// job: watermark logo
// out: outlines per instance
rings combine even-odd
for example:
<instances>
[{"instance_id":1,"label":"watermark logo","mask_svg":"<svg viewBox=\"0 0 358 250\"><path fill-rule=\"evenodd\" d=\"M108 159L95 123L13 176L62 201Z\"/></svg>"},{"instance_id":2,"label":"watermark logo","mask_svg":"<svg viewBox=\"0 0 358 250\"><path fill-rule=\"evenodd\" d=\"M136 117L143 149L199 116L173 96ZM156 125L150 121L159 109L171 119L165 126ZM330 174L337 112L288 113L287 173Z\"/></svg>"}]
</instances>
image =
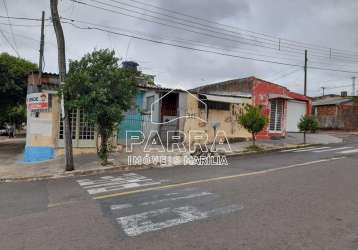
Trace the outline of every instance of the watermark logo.
<instances>
[{"instance_id":1,"label":"watermark logo","mask_svg":"<svg viewBox=\"0 0 358 250\"><path fill-rule=\"evenodd\" d=\"M228 165L226 154L232 152L230 144L225 132L219 129L220 123L211 124L215 133L209 135L205 129L199 130L184 129L185 125L181 128L187 132L179 131L179 120L184 119L186 121L195 119L200 124L208 125L207 117L208 111L207 103L197 95L185 90L172 89L159 97L155 96L151 104L145 103L146 107L150 108L150 125L143 126L143 130L126 130L126 152L129 154L128 159L128 165L174 165L207 166L224 166ZM146 99L147 101L154 96L150 96ZM196 104L190 108L185 105L192 105Z\"/></svg>"},{"instance_id":2,"label":"watermark logo","mask_svg":"<svg viewBox=\"0 0 358 250\"><path fill-rule=\"evenodd\" d=\"M208 143L209 138L208 134L203 131L197 130L189 131L188 140L186 140L187 135L185 133L177 131L167 131L165 139L166 143L164 143L158 131L151 131L147 137L141 130L135 130L131 131L126 131L126 153L135 153L134 148L140 148L140 155L128 155L128 165L178 165L201 166L225 166L229 165L226 156L227 153L231 153L232 151L229 141L224 130L218 130L212 143ZM185 141L190 142L187 146L185 145Z\"/></svg>"}]
</instances>

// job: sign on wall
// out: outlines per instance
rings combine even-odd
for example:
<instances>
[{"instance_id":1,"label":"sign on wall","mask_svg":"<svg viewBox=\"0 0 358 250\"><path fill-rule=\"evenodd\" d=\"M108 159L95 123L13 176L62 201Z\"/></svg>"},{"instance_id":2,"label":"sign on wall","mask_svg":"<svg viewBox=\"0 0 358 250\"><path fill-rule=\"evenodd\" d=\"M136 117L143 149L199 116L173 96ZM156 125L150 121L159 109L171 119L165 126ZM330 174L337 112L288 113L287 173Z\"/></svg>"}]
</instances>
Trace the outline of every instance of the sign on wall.
<instances>
[{"instance_id":1,"label":"sign on wall","mask_svg":"<svg viewBox=\"0 0 358 250\"><path fill-rule=\"evenodd\" d=\"M49 106L49 101L48 97L49 97L48 93L32 93L27 95L27 107L29 111L35 111L48 110Z\"/></svg>"}]
</instances>

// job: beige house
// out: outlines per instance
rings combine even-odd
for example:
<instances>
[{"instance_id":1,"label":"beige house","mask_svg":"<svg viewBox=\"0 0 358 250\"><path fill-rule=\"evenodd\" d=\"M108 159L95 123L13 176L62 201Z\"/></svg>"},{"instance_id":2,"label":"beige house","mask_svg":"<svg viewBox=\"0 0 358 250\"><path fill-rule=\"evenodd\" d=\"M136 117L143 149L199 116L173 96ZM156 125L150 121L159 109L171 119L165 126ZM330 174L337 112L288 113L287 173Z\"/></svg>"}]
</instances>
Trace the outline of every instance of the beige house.
<instances>
[{"instance_id":1,"label":"beige house","mask_svg":"<svg viewBox=\"0 0 358 250\"><path fill-rule=\"evenodd\" d=\"M24 162L36 162L51 159L64 153L63 123L61 117L61 110L60 99L58 95L59 83L58 74L44 73L40 82L38 75L34 73L28 76L28 87L31 91L27 95L27 123L26 144L24 154ZM85 121L83 112L80 110L72 110L69 115L71 127L73 150L74 154L89 152L96 152L96 147L97 135L94 126ZM38 90L36 92L32 91L34 87Z\"/></svg>"},{"instance_id":2,"label":"beige house","mask_svg":"<svg viewBox=\"0 0 358 250\"><path fill-rule=\"evenodd\" d=\"M204 133L207 134L207 139L209 143L213 142L216 135L220 138L224 135L231 141L236 141L245 140L251 136L249 132L240 125L238 123L237 116L243 112L245 104L251 104L251 96L242 94L234 95L204 94L192 93L187 95L186 116L183 131L185 135L185 141L187 144L196 142L203 143L205 138L196 138L195 133L200 134Z\"/></svg>"}]
</instances>

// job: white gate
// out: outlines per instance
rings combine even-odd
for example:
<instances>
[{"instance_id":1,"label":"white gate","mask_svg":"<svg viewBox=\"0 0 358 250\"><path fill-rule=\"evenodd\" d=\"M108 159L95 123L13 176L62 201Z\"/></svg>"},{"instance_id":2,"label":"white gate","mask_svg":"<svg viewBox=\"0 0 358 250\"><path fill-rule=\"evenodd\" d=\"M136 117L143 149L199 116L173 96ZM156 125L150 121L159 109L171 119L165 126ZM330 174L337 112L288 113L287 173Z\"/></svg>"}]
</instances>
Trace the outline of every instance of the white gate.
<instances>
[{"instance_id":1,"label":"white gate","mask_svg":"<svg viewBox=\"0 0 358 250\"><path fill-rule=\"evenodd\" d=\"M307 111L307 106L306 102L292 100L288 100L287 115L287 131L290 132L299 132L298 126L297 126L301 118L301 117L305 115Z\"/></svg>"}]
</instances>

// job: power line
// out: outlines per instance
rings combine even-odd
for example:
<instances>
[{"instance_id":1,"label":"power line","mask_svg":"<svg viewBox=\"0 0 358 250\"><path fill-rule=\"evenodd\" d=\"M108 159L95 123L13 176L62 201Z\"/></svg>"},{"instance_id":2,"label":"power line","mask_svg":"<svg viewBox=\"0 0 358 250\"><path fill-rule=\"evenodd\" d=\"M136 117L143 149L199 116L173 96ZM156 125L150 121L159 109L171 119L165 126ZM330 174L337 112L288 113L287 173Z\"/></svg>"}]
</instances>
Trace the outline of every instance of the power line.
<instances>
[{"instance_id":1,"label":"power line","mask_svg":"<svg viewBox=\"0 0 358 250\"><path fill-rule=\"evenodd\" d=\"M17 55L19 58L20 56L17 50L13 45L8 39L4 33L5 32L0 29L0 33L4 39L14 51Z\"/></svg>"},{"instance_id":2,"label":"power line","mask_svg":"<svg viewBox=\"0 0 358 250\"><path fill-rule=\"evenodd\" d=\"M247 54L251 54L255 56L266 57L282 60L286 60L297 61L297 54L293 59L293 55L288 55L286 56L291 56L290 58L286 57L279 57L274 55L270 55L254 52L247 50L240 49L230 50L216 46L207 43L203 43L198 41L179 39L181 38L170 39L156 36L154 37L153 35L149 35L150 36L148 37L164 40L168 40L176 42L183 43L183 42L191 45L198 46L206 48L219 50L226 51L243 53ZM81 21L77 19L72 19L64 17L61 18L65 20L79 23L89 25L91 25L103 28L112 29L128 32L136 35L140 34L142 36L148 36L148 35L143 33L144 32L134 32L130 30L106 25L97 24L89 22ZM318 66L321 66L321 64L327 64L331 67L331 64L325 63L317 60L314 61L310 61L314 63L314 65L318 64ZM344 66L348 65L340 63ZM339 65L341 64L336 63Z\"/></svg>"},{"instance_id":3,"label":"power line","mask_svg":"<svg viewBox=\"0 0 358 250\"><path fill-rule=\"evenodd\" d=\"M283 62L263 59L236 55L214 51L203 49L195 48L183 45L176 44L162 41L159 41L154 39L142 37L137 36L113 31L95 27L81 27L73 23L69 22L63 22L69 24L76 28L86 30L96 30L104 32L108 32L116 35L130 37L136 39L150 42L158 44L166 45L195 51L204 52L219 55L249 60L269 63L281 65L300 67L302 68L304 66L297 64L285 63ZM354 71L350 71L342 69L326 68L314 66L308 66L308 68L312 69L330 71L336 72L351 73L358 74L358 72Z\"/></svg>"},{"instance_id":4,"label":"power line","mask_svg":"<svg viewBox=\"0 0 358 250\"><path fill-rule=\"evenodd\" d=\"M312 46L316 48L323 49L325 49L331 52L334 50L339 52L339 51L343 52L345 51L351 53L357 53L358 56L358 52L354 51L344 50L338 49L334 49L319 45L304 42L300 42L284 38L275 37L275 36L263 33L253 31L225 24L224 24L206 19L203 18L190 15L184 13L169 9L165 8L152 4L149 3L136 0L127 0L139 4L151 7L159 10L163 10L168 12L182 16L188 17L193 19L203 21L209 23L226 27L237 30L239 30L254 34L272 38L276 40L278 40L290 42L297 44L301 44L307 46ZM306 47L304 48L308 48L310 47Z\"/></svg>"},{"instance_id":5,"label":"power line","mask_svg":"<svg viewBox=\"0 0 358 250\"><path fill-rule=\"evenodd\" d=\"M82 21L75 19L71 19L64 17L61 18L64 20L80 23L83 24L90 25L103 28L128 32L132 34L143 36L149 36L150 38L154 38L169 41L181 43L185 43L196 46L213 49L225 51L236 52L242 53L251 54L256 56L267 57L283 60L296 60L297 57L293 58L293 57L288 58L282 57L277 57L274 55L269 55L250 51L241 49L230 50L216 46L211 45L207 43L203 43L198 41L190 40L186 40L178 38L172 38L170 39L159 36L155 36L146 34L142 32L135 32L131 30L105 25L97 24L89 22Z\"/></svg>"},{"instance_id":6,"label":"power line","mask_svg":"<svg viewBox=\"0 0 358 250\"><path fill-rule=\"evenodd\" d=\"M278 45L271 43L267 43L267 41L259 41L256 39L251 39L244 37L240 37L231 35L221 32L216 31L211 29L205 29L198 27L190 25L186 23L174 21L171 19L163 19L163 18L136 11L110 4L97 1L98 0L89 0L106 6L111 7L111 9L105 8L100 6L89 4L89 3L77 0L69 0L75 3L85 5L94 8L118 14L137 19L143 20L147 22L153 23L172 28L177 29L185 30L185 31L227 41L238 43L246 44L252 46L260 47L273 50L278 50ZM303 52L303 48L286 47L285 53L289 53L300 54ZM319 52L311 52L310 50L310 55L326 59L330 56L328 54L324 55ZM349 61L349 59L356 59L352 62L358 63L358 58L349 57L345 56L338 56L342 58L339 60ZM204 32L212 32L226 36L235 37L239 39L234 39L215 35L206 33ZM141 16L132 15L130 14L114 10L113 8L118 8L125 11L141 15ZM143 16L159 20L161 21L157 21L153 20L142 17ZM177 26L172 24L173 23L182 26ZM200 29L198 30L194 30L192 29Z\"/></svg>"},{"instance_id":7,"label":"power line","mask_svg":"<svg viewBox=\"0 0 358 250\"><path fill-rule=\"evenodd\" d=\"M316 50L323 51L327 53L331 56L334 54L343 54L340 52L336 52L336 49L332 50L331 48L326 48L320 45L315 45L304 43L302 43L286 39L275 37L271 35L267 35L260 33L250 31L231 26L225 25L215 22L201 18L197 18L193 16L189 16L190 18L198 19L205 22L223 26L229 27L236 30L241 30L249 33L250 36L256 39L262 39L273 42L276 46L281 40L281 45L288 48L297 49L290 46L299 47L301 51L310 48ZM207 27L216 28L211 25L204 24L199 22L195 22L191 20L176 17L176 16L166 14L161 12L150 10L148 8L144 8L140 7L120 1L116 0L107 0L113 2L114 2L120 5L123 5L142 10L148 12L172 18L168 21L170 21L174 18L175 19L180 20ZM131 11L122 7L107 4L96 0L88 0L90 1L113 7L120 8L124 10ZM221 29L227 32L234 33L239 35L243 35L243 32L239 33L233 30ZM140 4L145 6L149 5L153 7L153 5L144 3L139 1L133 1L132 1ZM174 12L178 15L184 16L188 16L188 15L175 11ZM255 36L251 34L258 34L262 37ZM289 42L287 46L283 42L283 41ZM164 9L168 12L173 12L167 9ZM300 44L305 44L305 46L299 45ZM349 52L349 56L353 53ZM137 14L143 14L142 12ZM160 9L164 8L157 8Z\"/></svg>"},{"instance_id":8,"label":"power line","mask_svg":"<svg viewBox=\"0 0 358 250\"><path fill-rule=\"evenodd\" d=\"M190 20L186 19L179 18L172 15L168 15L164 13L161 12L148 10L148 8L143 8L117 0L107 0L109 1L134 8L148 12L172 18L168 21L172 21L173 17L175 19L184 21L192 23L201 26L206 27L213 28L215 29L216 28L210 25L206 25L199 22L194 22ZM276 38L274 38L274 40L251 35L250 36L254 38L256 40L251 40L253 41L257 41L256 39L264 39L272 42L277 46L278 44L280 48L283 47L295 49L297 48L294 47L302 47L301 49L299 50L303 50L309 48L313 48L311 47L306 47L308 46L303 47L301 46L299 45L295 45L291 44L293 47L285 45L286 44L281 44L281 41L286 39ZM120 7L112 5L107 4L100 1L94 0L88 0L94 2L95 2L112 7L114 7L129 11L131 11L130 10ZM322 49L322 47L316 47L315 50L319 50L324 51L328 53L329 52L331 57L332 55L332 49ZM220 29L226 32L237 34L237 35L241 36L244 34L235 31L224 29ZM180 12L176 12L177 14ZM138 1L134 1L137 2L138 4ZM182 12L181 15L183 15Z\"/></svg>"},{"instance_id":9,"label":"power line","mask_svg":"<svg viewBox=\"0 0 358 250\"><path fill-rule=\"evenodd\" d=\"M36 24L16 24L12 23L11 26L18 27L39 27L42 25ZM7 23L4 23L0 22L0 25L5 25L9 26L11 24ZM48 26L47 24L46 26Z\"/></svg>"},{"instance_id":10,"label":"power line","mask_svg":"<svg viewBox=\"0 0 358 250\"><path fill-rule=\"evenodd\" d=\"M338 89L348 87L352 87L352 84L350 84L348 85L335 86L331 87L326 87L324 88L330 90L333 89Z\"/></svg>"},{"instance_id":11,"label":"power line","mask_svg":"<svg viewBox=\"0 0 358 250\"><path fill-rule=\"evenodd\" d=\"M16 20L20 20L35 21L41 21L41 19L37 18L21 17L8 16L4 16L0 15L0 18L12 19ZM45 20L50 20L49 18Z\"/></svg>"},{"instance_id":12,"label":"power line","mask_svg":"<svg viewBox=\"0 0 358 250\"><path fill-rule=\"evenodd\" d=\"M303 69L296 69L292 70L288 72L287 72L284 74L279 76L272 79L271 81L277 81L282 79L286 77L296 73L302 70Z\"/></svg>"},{"instance_id":13,"label":"power line","mask_svg":"<svg viewBox=\"0 0 358 250\"><path fill-rule=\"evenodd\" d=\"M20 55L17 49L17 45L13 30L9 16L6 0L1 1L3 2L4 8L7 16L9 27L10 29L13 42L13 46L11 46L14 50L18 57L20 57ZM10 41L6 39L9 44L10 42Z\"/></svg>"}]
</instances>

